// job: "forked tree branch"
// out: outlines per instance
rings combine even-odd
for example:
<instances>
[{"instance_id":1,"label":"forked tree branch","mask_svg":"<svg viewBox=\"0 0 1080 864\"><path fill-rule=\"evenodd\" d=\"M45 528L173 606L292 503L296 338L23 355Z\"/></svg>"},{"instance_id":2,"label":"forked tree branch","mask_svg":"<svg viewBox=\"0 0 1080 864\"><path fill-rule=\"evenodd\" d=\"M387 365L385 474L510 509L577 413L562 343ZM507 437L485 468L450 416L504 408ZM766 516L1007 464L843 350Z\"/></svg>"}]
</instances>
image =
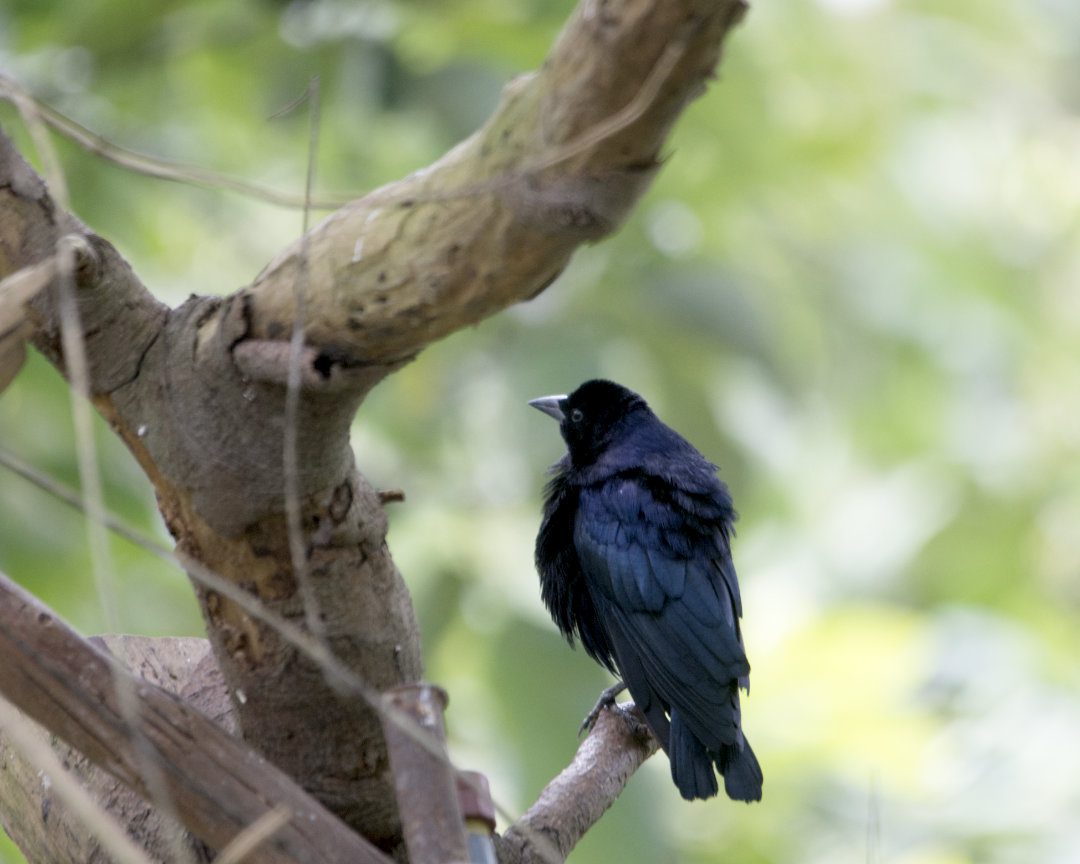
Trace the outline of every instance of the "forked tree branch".
<instances>
[{"instance_id":1,"label":"forked tree branch","mask_svg":"<svg viewBox=\"0 0 1080 864\"><path fill-rule=\"evenodd\" d=\"M39 178L0 135L0 279L50 259L68 234L80 239L72 285L87 356L90 397L147 472L181 554L247 590L276 615L293 621L318 621L327 646L350 672L380 691L421 679L421 651L411 599L385 545L386 519L379 496L355 470L348 432L356 410L371 387L434 340L538 293L559 274L577 247L613 232L655 174L664 140L679 113L713 75L724 37L745 11L742 0L582 0L540 71L512 82L488 124L430 167L338 210L269 264L249 287L226 297L195 297L173 311L158 303L112 246L55 205ZM219 592L196 587L212 643L244 738L350 825L385 848L399 844L401 835L379 715L361 700L343 700L318 665L305 659L279 632ZM285 517L283 450L289 340L302 304L305 345L299 356L300 393L295 442L301 535L292 555ZM58 280L52 280L27 306L27 319L6 333L10 339L30 338L63 371L66 367ZM0 332L0 353L17 358Z\"/></svg>"}]
</instances>

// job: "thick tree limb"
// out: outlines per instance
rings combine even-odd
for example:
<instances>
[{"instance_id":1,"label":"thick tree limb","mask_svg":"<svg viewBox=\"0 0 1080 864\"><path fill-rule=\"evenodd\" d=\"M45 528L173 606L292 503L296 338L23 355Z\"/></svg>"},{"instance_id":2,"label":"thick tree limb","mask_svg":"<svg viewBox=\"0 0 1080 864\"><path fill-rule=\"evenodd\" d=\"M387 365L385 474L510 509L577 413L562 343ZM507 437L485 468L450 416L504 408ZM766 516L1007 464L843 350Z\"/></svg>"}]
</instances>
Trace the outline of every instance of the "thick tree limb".
<instances>
[{"instance_id":1,"label":"thick tree limb","mask_svg":"<svg viewBox=\"0 0 1080 864\"><path fill-rule=\"evenodd\" d=\"M0 735L0 822L33 864L81 864L108 860L80 817L56 794L56 778L43 774L37 757L12 746L5 734ZM123 637L111 636L93 640L131 665L140 678L180 697L226 728L234 727L229 698L206 639ZM50 749L92 799L125 827L129 837L155 861L174 859L177 843L183 843L194 863L209 864L211 851L124 783L92 763L85 755L28 718L24 721L37 727L41 746ZM0 662L17 662L17 658L4 657ZM195 680L205 683L190 688Z\"/></svg>"},{"instance_id":2,"label":"thick tree limb","mask_svg":"<svg viewBox=\"0 0 1080 864\"><path fill-rule=\"evenodd\" d=\"M540 292L562 271L576 247L613 232L655 174L663 141L682 108L703 90L719 59L722 39L745 11L742 0L628 0L601 2L581 2L539 73L518 78L506 88L502 102L485 126L433 165L337 211L270 264L248 292L252 339L282 340L292 327L295 286L305 265L310 286L305 326L309 343L322 346L331 362L380 367L410 359L426 344Z\"/></svg>"},{"instance_id":3,"label":"thick tree limb","mask_svg":"<svg viewBox=\"0 0 1080 864\"><path fill-rule=\"evenodd\" d=\"M183 554L245 588L278 616L303 621L304 615L284 528L280 475L283 390L277 385L262 385L244 378L232 358L231 348L246 330L242 303L198 298L171 312L151 297L112 246L54 208L41 181L0 135L0 269L0 276L51 257L57 240L71 232L86 237L90 251L81 255L75 279L95 405L129 446L153 482L162 512ZM234 697L244 737L349 823L388 847L399 841L398 821L379 718L362 700L341 700L316 665L297 656L296 648L218 593L198 590L212 643ZM342 664L374 688L383 689L420 678L419 641L409 595L385 547L386 517L376 492L355 472L346 434L358 398L336 390L342 375L321 391L304 395L301 405L300 463L310 475L337 478L335 484L301 500L308 572L327 641ZM64 369L54 286L38 295L29 308L37 347ZM222 305L234 310L208 331L203 326Z\"/></svg>"},{"instance_id":4,"label":"thick tree limb","mask_svg":"<svg viewBox=\"0 0 1080 864\"><path fill-rule=\"evenodd\" d=\"M76 748L91 761L146 797L145 754L139 747L147 748L164 782L172 808L185 826L213 848L220 848L277 804L284 804L294 816L260 852L260 861L284 864L323 862L389 864L389 859L349 829L290 779L182 700L150 684L130 682L138 704L138 738L133 733L118 703L117 680L130 677L110 656L80 638L34 598L0 575L0 619L6 623L0 634L0 686L8 700Z\"/></svg>"}]
</instances>

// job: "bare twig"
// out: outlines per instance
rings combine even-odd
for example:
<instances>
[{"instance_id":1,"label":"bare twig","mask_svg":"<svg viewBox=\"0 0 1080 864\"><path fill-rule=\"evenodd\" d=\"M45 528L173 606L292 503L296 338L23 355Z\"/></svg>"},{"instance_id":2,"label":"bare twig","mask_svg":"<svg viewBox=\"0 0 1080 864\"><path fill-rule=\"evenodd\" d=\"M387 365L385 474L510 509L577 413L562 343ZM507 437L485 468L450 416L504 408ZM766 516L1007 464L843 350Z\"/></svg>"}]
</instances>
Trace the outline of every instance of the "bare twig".
<instances>
[{"instance_id":1,"label":"bare twig","mask_svg":"<svg viewBox=\"0 0 1080 864\"><path fill-rule=\"evenodd\" d=\"M229 843L214 860L214 864L240 864L281 831L294 815L285 805L278 805L250 825Z\"/></svg>"},{"instance_id":2,"label":"bare twig","mask_svg":"<svg viewBox=\"0 0 1080 864\"><path fill-rule=\"evenodd\" d=\"M320 210L332 210L344 205L350 198L314 198L306 206L306 196L287 193L200 167L175 163L122 147L93 132L67 116L37 99L10 77L0 73L0 98L16 104L24 118L35 117L38 128L46 126L90 152L129 171L167 181L190 184L212 189L224 189L275 205L299 209L307 206ZM35 142L41 138L40 132L35 134Z\"/></svg>"},{"instance_id":3,"label":"bare twig","mask_svg":"<svg viewBox=\"0 0 1080 864\"><path fill-rule=\"evenodd\" d=\"M25 317L21 308L41 290L53 282L57 273L57 259L55 255L44 260L23 268L0 280L0 340L4 339L12 332L22 327Z\"/></svg>"},{"instance_id":4,"label":"bare twig","mask_svg":"<svg viewBox=\"0 0 1080 864\"><path fill-rule=\"evenodd\" d=\"M299 585L308 630L318 642L325 640L325 630L317 596L313 588L307 560L307 550L302 526L298 432L302 372L301 360L305 347L306 296L309 288L309 277L307 237L311 210L311 196L315 175L320 116L320 84L317 75L309 83L307 93L310 109L308 150L300 254L301 259L294 286L294 318L289 347L284 410L283 458L284 506L288 544L294 577Z\"/></svg>"},{"instance_id":5,"label":"bare twig","mask_svg":"<svg viewBox=\"0 0 1080 864\"><path fill-rule=\"evenodd\" d=\"M0 98L5 98L17 108L29 133L43 165L43 171L48 181L54 200L66 210L68 205L68 190L64 171L47 131L50 109L32 96L8 77L0 73Z\"/></svg>"},{"instance_id":6,"label":"bare twig","mask_svg":"<svg viewBox=\"0 0 1080 864\"><path fill-rule=\"evenodd\" d=\"M45 260L18 270L0 281L0 394L4 391L21 368L25 355L25 342L33 330L26 312L26 304L55 279L56 271L56 260L54 255Z\"/></svg>"}]
</instances>

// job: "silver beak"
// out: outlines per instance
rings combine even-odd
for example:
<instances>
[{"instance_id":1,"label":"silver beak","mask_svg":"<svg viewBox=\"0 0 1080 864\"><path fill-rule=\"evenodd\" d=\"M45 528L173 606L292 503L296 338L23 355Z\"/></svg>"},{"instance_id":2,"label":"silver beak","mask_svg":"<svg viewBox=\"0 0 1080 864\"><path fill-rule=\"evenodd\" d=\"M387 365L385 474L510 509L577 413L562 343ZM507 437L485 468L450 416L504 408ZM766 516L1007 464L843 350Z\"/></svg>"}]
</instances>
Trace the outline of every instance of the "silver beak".
<instances>
[{"instance_id":1,"label":"silver beak","mask_svg":"<svg viewBox=\"0 0 1080 864\"><path fill-rule=\"evenodd\" d=\"M553 395L534 399L529 401L528 404L553 418L560 423L565 419L563 408L567 399L567 395Z\"/></svg>"}]
</instances>

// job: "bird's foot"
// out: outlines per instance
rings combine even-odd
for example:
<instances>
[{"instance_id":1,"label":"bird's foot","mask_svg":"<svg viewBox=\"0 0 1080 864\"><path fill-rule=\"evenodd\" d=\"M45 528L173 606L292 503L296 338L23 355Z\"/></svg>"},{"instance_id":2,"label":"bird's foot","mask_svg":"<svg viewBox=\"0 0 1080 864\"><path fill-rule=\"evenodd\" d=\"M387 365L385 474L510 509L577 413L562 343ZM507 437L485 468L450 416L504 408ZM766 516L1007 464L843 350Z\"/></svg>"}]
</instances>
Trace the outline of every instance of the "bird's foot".
<instances>
[{"instance_id":1,"label":"bird's foot","mask_svg":"<svg viewBox=\"0 0 1080 864\"><path fill-rule=\"evenodd\" d=\"M616 697L627 688L623 681L618 681L603 691L593 707L582 722L579 728L579 737L591 731L601 712L606 708L616 706Z\"/></svg>"}]
</instances>

